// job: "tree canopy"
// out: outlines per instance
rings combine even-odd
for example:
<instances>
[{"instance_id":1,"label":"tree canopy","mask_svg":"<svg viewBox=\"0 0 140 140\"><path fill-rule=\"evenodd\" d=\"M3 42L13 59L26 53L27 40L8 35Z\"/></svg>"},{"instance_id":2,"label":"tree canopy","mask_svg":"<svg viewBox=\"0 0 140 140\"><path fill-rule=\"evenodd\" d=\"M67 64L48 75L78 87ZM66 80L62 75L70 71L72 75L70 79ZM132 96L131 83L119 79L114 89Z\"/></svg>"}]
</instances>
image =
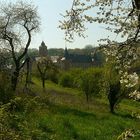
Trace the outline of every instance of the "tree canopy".
<instances>
[{"instance_id":1,"label":"tree canopy","mask_svg":"<svg viewBox=\"0 0 140 140\"><path fill-rule=\"evenodd\" d=\"M33 4L21 1L20 2L12 3L4 3L2 7L1 5L0 12L0 40L1 46L6 48L9 52L10 50L14 63L14 71L12 77L12 85L14 90L15 90L20 70L24 65L26 61L26 55L31 42L32 34L34 31L38 31L40 23L39 17L37 11L37 9ZM17 55L16 51L19 47L24 49L20 55Z\"/></svg>"},{"instance_id":2,"label":"tree canopy","mask_svg":"<svg viewBox=\"0 0 140 140\"><path fill-rule=\"evenodd\" d=\"M65 39L68 41L73 41L75 32L76 33L80 36L85 37L84 33L86 29L85 23L89 22L90 23L96 22L101 23L103 23L109 25L105 28L118 34L120 33L122 37L127 36L128 39L138 40L140 36L140 1L138 0L73 0L73 2L72 6L70 10L67 10L65 15L64 16L63 14L64 20L60 22L60 28L65 31L65 35L66 35ZM89 11L94 9L96 13L95 15L93 12L93 15L89 14Z\"/></svg>"}]
</instances>

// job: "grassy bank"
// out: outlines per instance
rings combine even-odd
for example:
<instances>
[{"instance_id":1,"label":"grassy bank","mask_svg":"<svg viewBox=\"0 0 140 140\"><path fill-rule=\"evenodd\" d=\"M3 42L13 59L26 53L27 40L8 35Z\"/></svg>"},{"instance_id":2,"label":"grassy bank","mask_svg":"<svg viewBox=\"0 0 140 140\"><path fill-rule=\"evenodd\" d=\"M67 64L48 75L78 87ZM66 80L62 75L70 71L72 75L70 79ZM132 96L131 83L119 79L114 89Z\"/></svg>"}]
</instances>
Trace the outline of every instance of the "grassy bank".
<instances>
[{"instance_id":1,"label":"grassy bank","mask_svg":"<svg viewBox=\"0 0 140 140\"><path fill-rule=\"evenodd\" d=\"M140 120L132 117L131 114L133 112L140 112L139 107L140 104L133 101L126 100L121 103L116 110L116 114L110 114L107 99L103 98L102 99L98 98L94 99L88 103L86 101L83 93L75 89L66 88L62 88L61 86L55 84L48 81L46 83L46 91L43 91L39 79L33 79L34 84L30 87L37 96L24 97L25 101L21 101L15 102L15 106L23 106L21 110L15 109L10 113L14 116L11 120L13 125L9 124L10 130L14 130L19 136L18 140L24 138L22 139L43 140L102 140L116 140L119 135L124 131L128 129L140 130ZM137 140L140 140L140 135L139 135L132 139ZM23 98L19 99L23 100Z\"/></svg>"}]
</instances>

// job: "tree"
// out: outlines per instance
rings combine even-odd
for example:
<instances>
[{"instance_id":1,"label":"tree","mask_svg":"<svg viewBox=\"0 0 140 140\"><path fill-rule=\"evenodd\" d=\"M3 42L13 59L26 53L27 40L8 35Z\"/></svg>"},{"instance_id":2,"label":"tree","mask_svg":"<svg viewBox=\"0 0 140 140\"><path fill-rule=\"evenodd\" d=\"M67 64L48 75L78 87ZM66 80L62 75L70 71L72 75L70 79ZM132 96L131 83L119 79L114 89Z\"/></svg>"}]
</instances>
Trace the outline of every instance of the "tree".
<instances>
[{"instance_id":1,"label":"tree","mask_svg":"<svg viewBox=\"0 0 140 140\"><path fill-rule=\"evenodd\" d=\"M93 80L93 76L92 78L91 75L86 76L88 75L87 74L83 74L81 78L81 87L83 92L85 93L86 97L86 101L89 102L89 98L91 95L92 94L94 85L92 84L94 84L92 80Z\"/></svg>"},{"instance_id":2,"label":"tree","mask_svg":"<svg viewBox=\"0 0 140 140\"><path fill-rule=\"evenodd\" d=\"M6 50L2 49L0 49L0 71L4 71L9 69L10 67L11 69L11 58L12 58L10 53Z\"/></svg>"},{"instance_id":3,"label":"tree","mask_svg":"<svg viewBox=\"0 0 140 140\"><path fill-rule=\"evenodd\" d=\"M139 77L138 76L134 71L134 73L130 72L132 71L131 69L138 56L137 55L137 50L134 44L130 44L130 46L123 44L120 44L120 46L117 42L117 44L109 44L109 46L104 46L107 48L103 48L106 58L105 76L108 89L108 98L110 106L110 110L113 114L114 112L115 106L123 99L130 96L131 92L133 92L133 90L137 88L138 80ZM128 51L129 46L130 48L131 48L129 52ZM123 45L123 47L121 46Z\"/></svg>"},{"instance_id":4,"label":"tree","mask_svg":"<svg viewBox=\"0 0 140 140\"><path fill-rule=\"evenodd\" d=\"M121 87L120 82L118 82L116 83L110 84L109 87L108 100L109 100L110 110L111 113L114 113L114 109L117 104L119 100L120 99L122 99L118 97L120 97L120 94L121 90L120 92Z\"/></svg>"},{"instance_id":5,"label":"tree","mask_svg":"<svg viewBox=\"0 0 140 140\"><path fill-rule=\"evenodd\" d=\"M110 40L106 39L102 39L102 41L107 41L107 47L110 51L109 55L107 56L112 56L116 57L115 62L115 67L118 75L120 79L114 84L110 84L109 87L110 91L108 96L110 104L111 112L114 112L114 107L116 103L122 96L118 95L120 94L120 87L124 86L126 91L130 88L135 87L138 82L138 76L136 73L130 74L130 69L132 62L133 64L136 59L137 55L137 49L138 48L134 47L136 42L139 42L140 38L140 1L138 0L130 0L128 3L128 0L95 0L97 1L88 0L84 1L80 0L73 0L73 3L71 9L66 11L66 14L62 17L66 18L61 23L60 28L65 31L65 39L70 42L74 40L74 35L77 34L81 37L85 37L84 33L86 29L86 25L85 23L89 22L91 23L96 22L106 24L106 29L112 31L118 35L119 34L123 37L127 38L126 42L125 42L121 44L114 41L112 43ZM96 9L96 13L94 16L88 15L88 11L92 9ZM112 96L114 92L115 96ZM118 88L118 92L116 91ZM123 96L125 95L124 93ZM113 99L113 104L112 102Z\"/></svg>"},{"instance_id":6,"label":"tree","mask_svg":"<svg viewBox=\"0 0 140 140\"><path fill-rule=\"evenodd\" d=\"M106 84L105 88L106 86L107 95L109 103L110 112L113 113L115 113L115 108L120 101L121 100L124 98L122 97L126 95L122 93L121 90L120 77L117 70L115 68L115 61L113 57L109 57L108 59L109 59L107 63L105 65L104 70L105 74L104 72L105 78L104 76L105 82L105 86Z\"/></svg>"},{"instance_id":7,"label":"tree","mask_svg":"<svg viewBox=\"0 0 140 140\"><path fill-rule=\"evenodd\" d=\"M65 35L66 35L65 39L68 41L73 41L75 33L79 35L81 37L85 37L84 33L86 29L86 27L85 23L89 22L90 23L96 22L101 23L103 23L109 25L106 29L113 31L118 34L119 33L121 33L122 37L127 36L128 38L136 41L140 36L140 1L138 0L130 0L128 3L128 0L95 0L97 1L92 0L88 0L84 1L80 0L73 0L72 6L70 10L67 10L65 15L62 16L65 18L64 21L61 21L60 28L65 31ZM97 10L96 11L96 15L95 13L93 17L87 12L93 9Z\"/></svg>"},{"instance_id":8,"label":"tree","mask_svg":"<svg viewBox=\"0 0 140 140\"><path fill-rule=\"evenodd\" d=\"M52 69L54 65L53 64L51 60L47 57L42 57L38 60L37 65L37 67L41 77L42 85L44 91L45 89L45 82L47 74L46 76L47 73L47 70L51 69L51 67Z\"/></svg>"},{"instance_id":9,"label":"tree","mask_svg":"<svg viewBox=\"0 0 140 140\"><path fill-rule=\"evenodd\" d=\"M33 5L32 4L21 1L20 2L5 4L0 8L0 41L11 53L14 63L14 68L13 73L11 78L12 88L15 92L17 84L20 71L26 62L25 57L28 51L29 46L30 46L32 35L33 32L38 31L39 27L39 17L37 13L37 8ZM16 50L16 49L21 46L23 48L24 48L22 53L19 55L17 55Z\"/></svg>"},{"instance_id":10,"label":"tree","mask_svg":"<svg viewBox=\"0 0 140 140\"><path fill-rule=\"evenodd\" d=\"M81 82L80 81L80 86L83 92L85 93L87 102L89 102L89 98L92 96L99 96L101 91L102 91L103 86L102 88L101 86L103 82L102 78L103 76L102 69L98 68L90 68L92 69L88 69L81 74L80 80Z\"/></svg>"},{"instance_id":11,"label":"tree","mask_svg":"<svg viewBox=\"0 0 140 140\"><path fill-rule=\"evenodd\" d=\"M89 44L90 45L86 45L83 50L84 52L84 54L89 55L91 55L94 51L95 50L94 46L93 46Z\"/></svg>"},{"instance_id":12,"label":"tree","mask_svg":"<svg viewBox=\"0 0 140 140\"><path fill-rule=\"evenodd\" d=\"M33 60L34 58L39 56L39 50L36 48L29 48L28 51L28 56L32 58ZM18 52L20 56L22 52L23 54L24 48L23 49L21 48L19 52Z\"/></svg>"},{"instance_id":13,"label":"tree","mask_svg":"<svg viewBox=\"0 0 140 140\"><path fill-rule=\"evenodd\" d=\"M64 49L62 48L49 48L48 51L48 55L51 56L63 56L64 54Z\"/></svg>"},{"instance_id":14,"label":"tree","mask_svg":"<svg viewBox=\"0 0 140 140\"><path fill-rule=\"evenodd\" d=\"M31 56L30 58L27 53L26 60L26 77L25 86L25 90L28 90L29 84L31 84L32 81L31 78L32 64Z\"/></svg>"}]
</instances>

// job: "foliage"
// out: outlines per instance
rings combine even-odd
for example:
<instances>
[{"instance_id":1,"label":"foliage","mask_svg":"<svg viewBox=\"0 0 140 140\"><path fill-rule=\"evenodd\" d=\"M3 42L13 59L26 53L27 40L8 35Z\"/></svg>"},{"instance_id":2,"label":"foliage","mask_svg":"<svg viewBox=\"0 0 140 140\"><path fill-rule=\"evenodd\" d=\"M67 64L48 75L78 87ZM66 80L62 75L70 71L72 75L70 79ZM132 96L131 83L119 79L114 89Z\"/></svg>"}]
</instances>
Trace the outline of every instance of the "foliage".
<instances>
[{"instance_id":1,"label":"foliage","mask_svg":"<svg viewBox=\"0 0 140 140\"><path fill-rule=\"evenodd\" d=\"M108 78L107 80L108 82L109 92L108 96L109 100L111 106L110 107L112 111L115 109L113 109L116 103L120 101L125 97L128 97L130 93L137 89L139 76L138 78L138 76L137 73L133 72L133 74L131 68L133 64L137 59L138 57L137 48L135 43L129 43L128 45L128 42L120 44L113 42L115 43L110 43L107 45L103 47L104 52L106 56L107 67L106 74ZM129 49L129 53L128 51Z\"/></svg>"},{"instance_id":2,"label":"foliage","mask_svg":"<svg viewBox=\"0 0 140 140\"><path fill-rule=\"evenodd\" d=\"M59 79L60 71L58 67L54 64L53 67L47 70L45 79L48 80L49 80L55 83L58 83ZM37 64L35 63L33 63L32 68L32 76L35 77L40 78L40 72L38 71Z\"/></svg>"},{"instance_id":3,"label":"foliage","mask_svg":"<svg viewBox=\"0 0 140 140\"><path fill-rule=\"evenodd\" d=\"M34 48L29 48L28 51L28 55L29 57L34 59L36 57L40 54L39 53L38 49Z\"/></svg>"},{"instance_id":4,"label":"foliage","mask_svg":"<svg viewBox=\"0 0 140 140\"><path fill-rule=\"evenodd\" d=\"M80 86L81 88L84 92L85 93L87 102L89 101L89 97L93 94L94 95L99 96L103 90L103 86L102 86L104 78L103 80L103 73L102 69L98 68L91 68L93 69L89 69L84 72L81 74L81 78L80 81L81 79L81 84Z\"/></svg>"},{"instance_id":5,"label":"foliage","mask_svg":"<svg viewBox=\"0 0 140 140\"><path fill-rule=\"evenodd\" d=\"M138 131L136 131L131 129L127 129L129 130L125 130L117 139L118 140L126 140L131 138L131 139L139 136L140 134L140 132Z\"/></svg>"},{"instance_id":6,"label":"foliage","mask_svg":"<svg viewBox=\"0 0 140 140\"><path fill-rule=\"evenodd\" d=\"M140 101L140 92L136 90L134 91L133 92L129 94L129 97L137 101Z\"/></svg>"},{"instance_id":7,"label":"foliage","mask_svg":"<svg viewBox=\"0 0 140 140\"><path fill-rule=\"evenodd\" d=\"M48 51L48 55L51 56L64 56L64 49L62 48L49 48Z\"/></svg>"},{"instance_id":8,"label":"foliage","mask_svg":"<svg viewBox=\"0 0 140 140\"><path fill-rule=\"evenodd\" d=\"M104 69L105 79L105 83L107 95L109 103L110 109L111 112L114 113L114 110L117 104L125 97L122 96L125 96L124 92L122 91L121 86L119 81L120 79L120 75L118 75L118 71L115 68L115 63L116 65L114 57L111 56L111 57L108 58L108 57L106 58L110 59L110 61L108 60L106 64L105 65Z\"/></svg>"},{"instance_id":9,"label":"foliage","mask_svg":"<svg viewBox=\"0 0 140 140\"><path fill-rule=\"evenodd\" d=\"M59 84L64 87L73 87L73 82L74 80L72 75L68 73L65 73L64 75L63 73L59 80Z\"/></svg>"},{"instance_id":10,"label":"foliage","mask_svg":"<svg viewBox=\"0 0 140 140\"><path fill-rule=\"evenodd\" d=\"M37 67L40 74L40 75L42 82L42 86L44 90L45 88L45 81L47 77L47 70L51 69L55 69L55 67L52 62L50 58L48 57L41 57L37 62Z\"/></svg>"},{"instance_id":11,"label":"foliage","mask_svg":"<svg viewBox=\"0 0 140 140\"><path fill-rule=\"evenodd\" d=\"M139 112L139 102L135 102L131 100L124 100L119 107L119 110L117 111L117 115L113 115L108 112L108 103L106 98L98 99L100 98L95 98L87 106L85 103L85 98L76 90L68 88L64 88L51 82L47 81L48 85L47 89L49 94L41 94L43 93L41 85L41 81L33 79L34 84L32 88L33 91L40 93L38 97L17 97L9 102L9 103L4 105L0 107L5 113L0 117L0 121L2 124L3 131L0 130L1 135L3 139L13 139L17 137L17 140L35 139L42 140L48 140L46 139L55 140L66 140L73 139L82 140L103 139L112 140L116 139L121 133L130 128L134 128L135 130L140 129L139 120L131 117L130 114L132 111ZM135 139L139 139L138 135ZM33 89L34 85L35 89Z\"/></svg>"},{"instance_id":12,"label":"foliage","mask_svg":"<svg viewBox=\"0 0 140 140\"><path fill-rule=\"evenodd\" d=\"M83 70L79 68L74 68L70 69L71 70L64 72L66 71L61 71L60 73L59 80L59 84L65 87L78 88L80 88L80 76Z\"/></svg>"},{"instance_id":13,"label":"foliage","mask_svg":"<svg viewBox=\"0 0 140 140\"><path fill-rule=\"evenodd\" d=\"M97 48L93 56L94 60L97 64L99 66L103 66L105 62L105 56L103 52L103 51L98 48Z\"/></svg>"},{"instance_id":14,"label":"foliage","mask_svg":"<svg viewBox=\"0 0 140 140\"><path fill-rule=\"evenodd\" d=\"M116 74L117 72L119 78L115 79L113 84L111 79L110 78L111 82L109 80L109 99L111 104L112 100L114 100L114 104L121 98L127 94L135 88L138 82L138 75L135 73L131 74L129 70L132 64L137 58L137 53L136 55L137 48L133 47L136 46L134 41L138 41L139 40L140 28L140 5L139 0L131 0L131 4L126 4L129 2L125 0L118 0L120 1L112 0L105 0L107 1L100 0L94 1L90 0L86 1L78 0L73 0L72 6L70 10L67 10L65 15L63 15L65 21L61 21L60 28L65 31L65 40L70 42L74 40L74 35L75 33L79 35L81 38L81 36L85 38L84 33L86 29L85 23L89 22L91 23L95 22L102 23L109 25L106 30L114 31L117 35L120 33L122 37L127 37L127 41L124 43L120 44L115 42L111 42L107 39L108 46L106 47L104 51L106 55L107 55L112 62L112 64L115 68ZM95 9L96 14L93 19L93 17L89 15L88 16L88 11L93 10ZM113 92L115 92L115 96L114 97ZM115 88L118 87L117 89ZM113 98L115 99L110 99Z\"/></svg>"},{"instance_id":15,"label":"foliage","mask_svg":"<svg viewBox=\"0 0 140 140\"><path fill-rule=\"evenodd\" d=\"M13 71L11 80L12 86L12 88L15 92L17 84L20 71L26 62L26 58L27 52L31 42L32 34L34 32L38 31L39 27L39 23L40 23L36 8L33 4L21 1L20 2L12 3L4 3L0 10L0 39L1 45L5 48L10 52L14 63L13 67ZM23 48L23 52L19 55L17 55L16 50L16 49L21 46Z\"/></svg>"},{"instance_id":16,"label":"foliage","mask_svg":"<svg viewBox=\"0 0 140 140\"><path fill-rule=\"evenodd\" d=\"M68 71L69 73L73 78L73 87L76 88L80 89L80 84L81 74L83 73L83 69L79 68L74 68L72 69L71 69Z\"/></svg>"},{"instance_id":17,"label":"foliage","mask_svg":"<svg viewBox=\"0 0 140 140\"><path fill-rule=\"evenodd\" d=\"M47 78L46 79L51 81L57 84L58 84L59 76L59 71L57 67L55 65L55 69L49 69L47 73Z\"/></svg>"},{"instance_id":18,"label":"foliage","mask_svg":"<svg viewBox=\"0 0 140 140\"><path fill-rule=\"evenodd\" d=\"M0 134L0 139L4 139L4 140L8 139L11 140L15 139L16 140L33 139L41 139L39 140L45 139L49 139L49 138L48 134L40 129L38 128L30 128L30 123L28 123L28 119L26 117L30 114L36 110L37 106L41 106L41 100L37 97L31 99L30 97L23 98L19 97L16 97L16 98L12 100L8 103L1 106L0 109L0 127L1 125ZM50 139L51 140L51 137Z\"/></svg>"},{"instance_id":19,"label":"foliage","mask_svg":"<svg viewBox=\"0 0 140 140\"><path fill-rule=\"evenodd\" d=\"M100 96L101 96L101 92L104 92L104 88L106 88L102 86L103 84L104 79L103 76L103 69L101 68L91 68L84 70L76 68L63 73L60 77L59 82L59 84L63 86L64 87L76 88L80 90L84 91L84 92L86 96L87 100L88 102L88 100L91 95Z\"/></svg>"},{"instance_id":20,"label":"foliage","mask_svg":"<svg viewBox=\"0 0 140 140\"><path fill-rule=\"evenodd\" d=\"M94 46L89 44L90 45L87 45L83 48L84 54L89 55L91 55L92 52L94 52L95 48Z\"/></svg>"},{"instance_id":21,"label":"foliage","mask_svg":"<svg viewBox=\"0 0 140 140\"><path fill-rule=\"evenodd\" d=\"M11 61L11 57L12 58L10 53L7 51L3 49L0 49L0 70L7 70L11 68L11 63L12 65Z\"/></svg>"},{"instance_id":22,"label":"foliage","mask_svg":"<svg viewBox=\"0 0 140 140\"><path fill-rule=\"evenodd\" d=\"M88 22L91 23L96 22L105 24L109 25L106 29L110 31L114 31L114 33L121 33L122 37L127 36L129 39L132 38L135 40L139 38L140 28L140 5L139 0L131 0L129 5L127 0L117 0L119 1L113 0L104 0L106 1L100 0L95 0L97 1L89 0L85 0L87 1L81 0L73 0L72 6L71 9L66 11L65 15L61 15L64 17L64 20L60 22L60 28L65 31L65 35L66 35L65 39L68 41L73 41L74 37L74 34L78 34L80 36L85 37L84 33L86 29L86 24L84 24ZM90 10L94 10L96 14L92 16L87 12L91 13L90 12Z\"/></svg>"},{"instance_id":23,"label":"foliage","mask_svg":"<svg viewBox=\"0 0 140 140\"><path fill-rule=\"evenodd\" d=\"M12 99L14 97L14 93L11 91L10 78L10 74L9 73L5 71L6 72L1 71L0 74L0 82L1 80L0 85L0 101L2 104L5 103L9 102L11 98Z\"/></svg>"}]
</instances>

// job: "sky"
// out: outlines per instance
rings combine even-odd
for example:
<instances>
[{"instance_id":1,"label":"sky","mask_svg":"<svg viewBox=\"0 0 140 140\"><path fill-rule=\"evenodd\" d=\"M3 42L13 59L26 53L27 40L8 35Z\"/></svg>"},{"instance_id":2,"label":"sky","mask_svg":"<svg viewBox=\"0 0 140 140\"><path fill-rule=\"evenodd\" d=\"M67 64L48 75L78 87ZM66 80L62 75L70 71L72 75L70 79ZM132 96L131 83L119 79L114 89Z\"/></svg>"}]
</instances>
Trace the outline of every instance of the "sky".
<instances>
[{"instance_id":1,"label":"sky","mask_svg":"<svg viewBox=\"0 0 140 140\"><path fill-rule=\"evenodd\" d=\"M73 43L65 43L64 36L64 32L60 29L58 28L59 24L59 22L62 18L63 17L59 14L66 12L64 11L70 9L72 4L72 0L33 0L33 1L38 8L38 11L41 18L41 31L36 35L35 35L31 45L31 47L38 48L42 41L43 40L48 47L49 48L65 48L65 46L68 48L83 48L87 45L90 44L96 46L98 45L98 40L102 38L106 38L109 34L112 38L115 38L115 35L113 35L109 32L108 32L100 25L96 23L90 24L92 25L88 24L87 27L88 29L85 34L89 36L88 37L84 39L85 38L81 38L77 37Z\"/></svg>"},{"instance_id":2,"label":"sky","mask_svg":"<svg viewBox=\"0 0 140 140\"><path fill-rule=\"evenodd\" d=\"M104 38L108 38L106 37L110 36L110 39L115 39L116 35L109 33L111 32L106 31L102 25L96 23L88 24L87 25L88 30L87 30L85 34L89 36L88 37L84 39L85 38L81 38L77 37L73 43L65 43L64 36L64 32L60 29L58 28L59 24L59 22L62 18L61 14L59 13L64 14L66 10L70 9L72 4L72 0L25 0L28 1L32 1L38 8L38 12L41 19L41 21L40 32L35 34L32 39L32 41L30 47L31 48L38 48L43 40L48 47L49 48L65 48L65 47L73 49L74 48L84 48L85 46L90 44L94 46L98 46L98 40ZM19 1L17 0L6 0L11 2L15 1ZM92 15L92 11L90 14Z\"/></svg>"}]
</instances>

